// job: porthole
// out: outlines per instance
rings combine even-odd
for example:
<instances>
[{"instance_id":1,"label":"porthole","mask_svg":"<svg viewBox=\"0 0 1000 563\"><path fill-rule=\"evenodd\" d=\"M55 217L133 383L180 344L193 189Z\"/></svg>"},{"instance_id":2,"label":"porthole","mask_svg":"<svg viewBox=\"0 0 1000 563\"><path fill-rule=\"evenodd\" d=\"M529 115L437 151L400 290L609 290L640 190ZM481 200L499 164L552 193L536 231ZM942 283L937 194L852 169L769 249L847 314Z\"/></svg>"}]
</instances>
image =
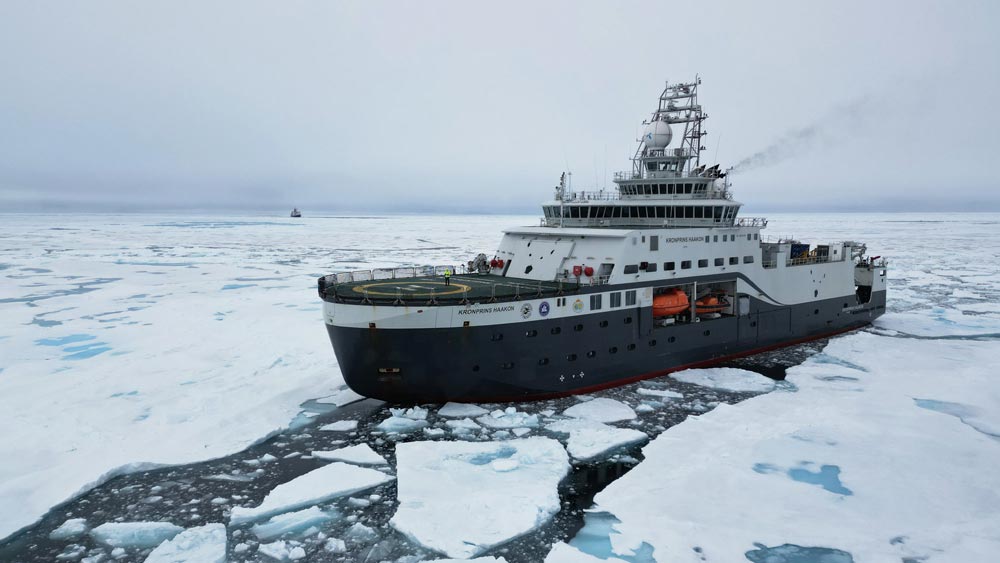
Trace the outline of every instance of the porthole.
<instances>
[{"instance_id":1,"label":"porthole","mask_svg":"<svg viewBox=\"0 0 1000 563\"><path fill-rule=\"evenodd\" d=\"M819 309L815 309L814 311L814 315L819 315Z\"/></svg>"},{"instance_id":2,"label":"porthole","mask_svg":"<svg viewBox=\"0 0 1000 563\"><path fill-rule=\"evenodd\" d=\"M635 344L628 344L627 346L627 350L630 351L634 351L636 347Z\"/></svg>"},{"instance_id":3,"label":"porthole","mask_svg":"<svg viewBox=\"0 0 1000 563\"><path fill-rule=\"evenodd\" d=\"M474 372L478 372L480 368L479 365L475 365L472 367L472 371Z\"/></svg>"},{"instance_id":4,"label":"porthole","mask_svg":"<svg viewBox=\"0 0 1000 563\"><path fill-rule=\"evenodd\" d=\"M814 297L818 297L818 290L814 290Z\"/></svg>"},{"instance_id":5,"label":"porthole","mask_svg":"<svg viewBox=\"0 0 1000 563\"><path fill-rule=\"evenodd\" d=\"M550 332L554 335L560 334L561 330L561 328L559 327L553 327Z\"/></svg>"},{"instance_id":6,"label":"porthole","mask_svg":"<svg viewBox=\"0 0 1000 563\"><path fill-rule=\"evenodd\" d=\"M657 343L658 342L654 339L653 339L649 341L649 346L651 347L655 347Z\"/></svg>"},{"instance_id":7,"label":"porthole","mask_svg":"<svg viewBox=\"0 0 1000 563\"><path fill-rule=\"evenodd\" d=\"M668 343L672 343L676 341L676 337L672 336L671 336L667 338Z\"/></svg>"},{"instance_id":8,"label":"porthole","mask_svg":"<svg viewBox=\"0 0 1000 563\"><path fill-rule=\"evenodd\" d=\"M583 331L583 324L576 324L574 327L574 331L579 332Z\"/></svg>"},{"instance_id":9,"label":"porthole","mask_svg":"<svg viewBox=\"0 0 1000 563\"><path fill-rule=\"evenodd\" d=\"M525 336L528 337L533 337L537 336L537 330L531 329L533 330L530 330L526 331Z\"/></svg>"},{"instance_id":10,"label":"porthole","mask_svg":"<svg viewBox=\"0 0 1000 563\"><path fill-rule=\"evenodd\" d=\"M533 267L532 265L529 265L525 268L524 273L526 274L530 273L532 271Z\"/></svg>"},{"instance_id":11,"label":"porthole","mask_svg":"<svg viewBox=\"0 0 1000 563\"><path fill-rule=\"evenodd\" d=\"M547 358L542 358L538 360L538 365L546 365L549 363L549 359Z\"/></svg>"},{"instance_id":12,"label":"porthole","mask_svg":"<svg viewBox=\"0 0 1000 563\"><path fill-rule=\"evenodd\" d=\"M707 330L703 331L703 333L704 336L708 336L712 333L711 332L710 330Z\"/></svg>"},{"instance_id":13,"label":"porthole","mask_svg":"<svg viewBox=\"0 0 1000 563\"><path fill-rule=\"evenodd\" d=\"M617 353L618 349L617 347L611 347L609 350L610 355L611 354L613 354Z\"/></svg>"},{"instance_id":14,"label":"porthole","mask_svg":"<svg viewBox=\"0 0 1000 563\"><path fill-rule=\"evenodd\" d=\"M587 352L587 357L590 358L594 358L596 355L596 351L592 351L594 350Z\"/></svg>"},{"instance_id":15,"label":"porthole","mask_svg":"<svg viewBox=\"0 0 1000 563\"><path fill-rule=\"evenodd\" d=\"M501 364L501 368L507 370L511 369L515 366L513 362L506 362Z\"/></svg>"},{"instance_id":16,"label":"porthole","mask_svg":"<svg viewBox=\"0 0 1000 563\"><path fill-rule=\"evenodd\" d=\"M628 316L624 318L624 324L631 324L632 322L632 317L630 316Z\"/></svg>"},{"instance_id":17,"label":"porthole","mask_svg":"<svg viewBox=\"0 0 1000 563\"><path fill-rule=\"evenodd\" d=\"M493 333L491 339L493 341L499 341L503 340L503 334L501 333Z\"/></svg>"},{"instance_id":18,"label":"porthole","mask_svg":"<svg viewBox=\"0 0 1000 563\"><path fill-rule=\"evenodd\" d=\"M600 321L599 326L603 328L608 326L608 321L606 320L602 320L604 321Z\"/></svg>"},{"instance_id":19,"label":"porthole","mask_svg":"<svg viewBox=\"0 0 1000 563\"><path fill-rule=\"evenodd\" d=\"M574 361L577 359L577 355L575 354L569 354L566 356L566 360L569 361Z\"/></svg>"},{"instance_id":20,"label":"porthole","mask_svg":"<svg viewBox=\"0 0 1000 563\"><path fill-rule=\"evenodd\" d=\"M751 327L755 327L757 326L757 322L755 321L751 322L750 325Z\"/></svg>"}]
</instances>

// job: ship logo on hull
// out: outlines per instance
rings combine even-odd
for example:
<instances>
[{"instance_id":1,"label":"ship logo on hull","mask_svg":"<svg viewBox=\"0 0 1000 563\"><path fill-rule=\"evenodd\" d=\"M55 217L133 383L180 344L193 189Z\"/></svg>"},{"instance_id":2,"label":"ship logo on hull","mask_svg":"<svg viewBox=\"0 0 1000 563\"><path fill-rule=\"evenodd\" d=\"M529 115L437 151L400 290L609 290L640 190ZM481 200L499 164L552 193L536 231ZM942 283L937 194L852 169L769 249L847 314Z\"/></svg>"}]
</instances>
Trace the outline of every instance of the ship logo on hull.
<instances>
[{"instance_id":1,"label":"ship logo on hull","mask_svg":"<svg viewBox=\"0 0 1000 563\"><path fill-rule=\"evenodd\" d=\"M550 307L547 301L542 301L538 308L538 312L540 316L545 317L549 314Z\"/></svg>"},{"instance_id":2,"label":"ship logo on hull","mask_svg":"<svg viewBox=\"0 0 1000 563\"><path fill-rule=\"evenodd\" d=\"M532 314L532 305L529 303L525 303L521 305L520 312L521 316L524 320L530 318Z\"/></svg>"},{"instance_id":3,"label":"ship logo on hull","mask_svg":"<svg viewBox=\"0 0 1000 563\"><path fill-rule=\"evenodd\" d=\"M583 311L584 307L583 301L579 299L576 299L573 304L573 309L575 313L579 313Z\"/></svg>"}]
</instances>

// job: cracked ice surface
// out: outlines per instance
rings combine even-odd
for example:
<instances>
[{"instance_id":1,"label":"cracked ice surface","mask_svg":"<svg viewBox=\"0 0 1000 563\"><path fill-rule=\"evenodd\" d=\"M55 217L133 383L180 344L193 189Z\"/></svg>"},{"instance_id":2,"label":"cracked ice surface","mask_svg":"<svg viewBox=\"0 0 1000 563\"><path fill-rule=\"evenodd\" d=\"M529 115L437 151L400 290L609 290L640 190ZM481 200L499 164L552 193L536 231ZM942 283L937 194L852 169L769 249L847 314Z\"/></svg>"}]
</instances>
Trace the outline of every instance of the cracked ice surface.
<instances>
[{"instance_id":1,"label":"cracked ice surface","mask_svg":"<svg viewBox=\"0 0 1000 563\"><path fill-rule=\"evenodd\" d=\"M340 462L336 462L311 471L272 489L257 507L236 507L232 509L230 522L235 524L276 515L344 496L374 487L394 478L376 470Z\"/></svg>"},{"instance_id":2,"label":"cracked ice surface","mask_svg":"<svg viewBox=\"0 0 1000 563\"><path fill-rule=\"evenodd\" d=\"M688 383L721 390L736 392L767 392L773 390L776 383L771 379L752 371L734 368L708 368L706 369L693 369L685 370L671 374L670 377L682 382ZM647 390L645 394L651 394Z\"/></svg>"},{"instance_id":3,"label":"cracked ice surface","mask_svg":"<svg viewBox=\"0 0 1000 563\"><path fill-rule=\"evenodd\" d=\"M315 291L316 276L335 270L410 265L399 260L452 264L494 246L502 228L535 220L531 217L479 217L471 230L469 217L307 217L294 221L284 217L210 217L154 215L4 215L0 225L0 418L5 426L0 438L0 540L39 519L48 509L119 474L167 464L183 464L230 455L289 425L309 398L340 405L358 397L345 389L323 324L321 306Z\"/></svg>"},{"instance_id":4,"label":"cracked ice surface","mask_svg":"<svg viewBox=\"0 0 1000 563\"><path fill-rule=\"evenodd\" d=\"M396 448L399 508L391 520L391 525L420 545L454 558L470 558L544 524L560 507L557 485L569 470L567 454L559 442L548 438L532 437L500 442L413 442L398 444Z\"/></svg>"},{"instance_id":5,"label":"cracked ice surface","mask_svg":"<svg viewBox=\"0 0 1000 563\"><path fill-rule=\"evenodd\" d=\"M613 514L621 521L611 539L617 554L627 553L648 541L657 560L681 560L698 547L711 561L738 561L757 544L825 547L847 551L858 561L937 558L942 552L947 560L985 562L1000 550L1000 451L995 437L981 430L1000 426L1000 386L991 367L1000 355L1000 341L896 338L861 332L831 341L822 353L789 370L787 380L798 388L797 392L760 395L736 405L720 405L713 411L670 428L643 449L645 461L596 496L596 508ZM934 398L938 403L920 405L915 399ZM960 415L974 413L974 425Z\"/></svg>"},{"instance_id":6,"label":"cracked ice surface","mask_svg":"<svg viewBox=\"0 0 1000 563\"><path fill-rule=\"evenodd\" d=\"M226 527L222 524L210 524L188 529L168 540L158 545L145 560L145 563L224 563L226 559L226 550L227 542Z\"/></svg>"}]
</instances>

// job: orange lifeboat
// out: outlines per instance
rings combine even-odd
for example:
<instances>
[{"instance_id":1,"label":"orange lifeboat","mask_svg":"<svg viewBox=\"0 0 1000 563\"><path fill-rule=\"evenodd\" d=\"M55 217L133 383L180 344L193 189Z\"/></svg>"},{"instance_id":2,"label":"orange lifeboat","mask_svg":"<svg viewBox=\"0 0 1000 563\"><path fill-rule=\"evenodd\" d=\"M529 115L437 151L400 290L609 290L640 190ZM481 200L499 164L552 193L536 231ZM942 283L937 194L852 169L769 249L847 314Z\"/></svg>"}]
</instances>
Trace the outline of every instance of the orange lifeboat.
<instances>
[{"instance_id":1,"label":"orange lifeboat","mask_svg":"<svg viewBox=\"0 0 1000 563\"><path fill-rule=\"evenodd\" d=\"M662 317L675 315L681 313L689 308L689 302L687 294L678 288L674 288L667 292L654 296L653 303L653 317Z\"/></svg>"},{"instance_id":2,"label":"orange lifeboat","mask_svg":"<svg viewBox=\"0 0 1000 563\"><path fill-rule=\"evenodd\" d=\"M728 307L729 303L723 296L711 295L706 295L696 301L696 314L702 314L717 313L722 311Z\"/></svg>"}]
</instances>

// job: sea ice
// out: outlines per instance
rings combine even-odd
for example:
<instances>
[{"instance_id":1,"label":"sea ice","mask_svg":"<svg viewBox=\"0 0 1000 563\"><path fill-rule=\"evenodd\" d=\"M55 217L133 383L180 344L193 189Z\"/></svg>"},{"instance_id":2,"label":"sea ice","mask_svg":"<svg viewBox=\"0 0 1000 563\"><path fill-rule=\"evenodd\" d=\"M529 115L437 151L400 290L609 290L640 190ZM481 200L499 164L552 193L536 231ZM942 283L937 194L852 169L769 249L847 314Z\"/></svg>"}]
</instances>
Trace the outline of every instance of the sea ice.
<instances>
[{"instance_id":1,"label":"sea ice","mask_svg":"<svg viewBox=\"0 0 1000 563\"><path fill-rule=\"evenodd\" d=\"M592 421L606 423L636 419L636 414L631 407L619 401L608 398L596 398L591 400L577 404L566 409L562 414L569 417L592 420Z\"/></svg>"},{"instance_id":2,"label":"sea ice","mask_svg":"<svg viewBox=\"0 0 1000 563\"><path fill-rule=\"evenodd\" d=\"M65 540L74 538L84 534L87 530L87 521L83 518L72 518L65 521L57 528L49 534L49 538L55 540Z\"/></svg>"},{"instance_id":3,"label":"sea ice","mask_svg":"<svg viewBox=\"0 0 1000 563\"><path fill-rule=\"evenodd\" d=\"M257 507L234 507L231 512L230 522L234 524L259 519L294 510L371 488L393 479L390 475L375 470L339 462L335 462L309 472L274 488Z\"/></svg>"},{"instance_id":4,"label":"sea ice","mask_svg":"<svg viewBox=\"0 0 1000 563\"><path fill-rule=\"evenodd\" d=\"M405 418L413 420L425 420L428 415L428 409L419 406L415 406L410 408L389 408L390 411L394 417Z\"/></svg>"},{"instance_id":5,"label":"sea ice","mask_svg":"<svg viewBox=\"0 0 1000 563\"><path fill-rule=\"evenodd\" d=\"M614 557L610 557L600 558L582 551L563 542L555 543L543 562L545 563L589 563L608 562L613 563L618 562L625 563L624 560Z\"/></svg>"},{"instance_id":6,"label":"sea ice","mask_svg":"<svg viewBox=\"0 0 1000 563\"><path fill-rule=\"evenodd\" d=\"M605 453L624 446L645 442L649 437L639 430L619 428L591 420L583 419L569 419L546 424L545 429L552 432L568 434L567 449L570 455L576 460L587 461L598 457Z\"/></svg>"},{"instance_id":7,"label":"sea ice","mask_svg":"<svg viewBox=\"0 0 1000 563\"><path fill-rule=\"evenodd\" d=\"M641 387L636 392L641 395L652 396L671 399L683 399L684 395L678 392L660 389L653 389Z\"/></svg>"},{"instance_id":8,"label":"sea ice","mask_svg":"<svg viewBox=\"0 0 1000 563\"><path fill-rule=\"evenodd\" d=\"M787 380L799 390L795 393L767 393L732 406L721 404L712 411L669 428L643 449L644 461L595 496L595 509L613 514L620 521L611 539L616 554L628 553L648 542L659 561L688 560L696 547L722 561L741 561L756 546L819 546L847 552L856 561L906 560L991 561L1000 550L1000 472L1000 451L996 439L981 429L1000 427L1000 387L990 367L1000 355L1000 341L892 337L860 332L831 340L823 352L787 370ZM796 550L770 548L753 553L762 560ZM962 419L968 413L976 413L975 426Z\"/></svg>"},{"instance_id":9,"label":"sea ice","mask_svg":"<svg viewBox=\"0 0 1000 563\"><path fill-rule=\"evenodd\" d=\"M100 525L90 531L91 536L99 543L112 547L134 547L145 548L154 547L184 531L184 528L168 522L112 522Z\"/></svg>"},{"instance_id":10,"label":"sea ice","mask_svg":"<svg viewBox=\"0 0 1000 563\"><path fill-rule=\"evenodd\" d=\"M365 443L355 445L328 451L313 451L312 455L319 459L338 461L361 465L387 465L386 460Z\"/></svg>"},{"instance_id":11,"label":"sea ice","mask_svg":"<svg viewBox=\"0 0 1000 563\"><path fill-rule=\"evenodd\" d=\"M735 368L708 368L706 369L693 369L685 370L671 374L670 377L683 382L716 389L737 392L767 392L773 390L775 386L775 382L769 378L751 371Z\"/></svg>"},{"instance_id":12,"label":"sea ice","mask_svg":"<svg viewBox=\"0 0 1000 563\"><path fill-rule=\"evenodd\" d=\"M471 419L467 418L462 419L444 421L447 426L457 433L473 431L477 431L481 429L480 425Z\"/></svg>"},{"instance_id":13,"label":"sea ice","mask_svg":"<svg viewBox=\"0 0 1000 563\"><path fill-rule=\"evenodd\" d=\"M338 432L351 431L356 429L358 424L358 420L340 420L322 426L318 429L321 431L331 431Z\"/></svg>"},{"instance_id":14,"label":"sea ice","mask_svg":"<svg viewBox=\"0 0 1000 563\"><path fill-rule=\"evenodd\" d=\"M475 417L488 413L487 409L474 404L449 402L440 408L437 414L442 417L455 418Z\"/></svg>"},{"instance_id":15,"label":"sea ice","mask_svg":"<svg viewBox=\"0 0 1000 563\"><path fill-rule=\"evenodd\" d=\"M316 400L315 401L319 403L332 404L338 407L342 406L361 400L365 398L347 387L333 394Z\"/></svg>"},{"instance_id":16,"label":"sea ice","mask_svg":"<svg viewBox=\"0 0 1000 563\"><path fill-rule=\"evenodd\" d=\"M480 416L475 420L482 425L492 429L509 429L521 427L538 427L538 416L536 415L518 411L513 407L508 407L504 410L495 410L486 415Z\"/></svg>"},{"instance_id":17,"label":"sea ice","mask_svg":"<svg viewBox=\"0 0 1000 563\"><path fill-rule=\"evenodd\" d=\"M258 552L272 559L279 561L299 560L305 557L304 549L296 542L279 540L274 542L259 545Z\"/></svg>"},{"instance_id":18,"label":"sea ice","mask_svg":"<svg viewBox=\"0 0 1000 563\"><path fill-rule=\"evenodd\" d=\"M406 434L420 429L426 427L428 423L424 420L416 419L394 415L380 422L376 428L384 432L392 434Z\"/></svg>"},{"instance_id":19,"label":"sea ice","mask_svg":"<svg viewBox=\"0 0 1000 563\"><path fill-rule=\"evenodd\" d=\"M542 436L501 442L410 442L396 445L399 508L390 522L395 528L414 541L432 550L457 558L469 558L542 525L561 508L556 486L569 470L567 454L559 442ZM492 462L508 459L498 469Z\"/></svg>"},{"instance_id":20,"label":"sea ice","mask_svg":"<svg viewBox=\"0 0 1000 563\"><path fill-rule=\"evenodd\" d=\"M187 529L168 540L161 543L145 558L145 563L224 563L226 559L227 536L225 525L216 523Z\"/></svg>"},{"instance_id":21,"label":"sea ice","mask_svg":"<svg viewBox=\"0 0 1000 563\"><path fill-rule=\"evenodd\" d=\"M471 559L436 559L428 561L428 563L508 563L503 557L496 557L486 556L488 557L483 557Z\"/></svg>"},{"instance_id":22,"label":"sea ice","mask_svg":"<svg viewBox=\"0 0 1000 563\"><path fill-rule=\"evenodd\" d=\"M261 541L267 541L281 536L288 533L300 532L314 526L339 518L340 514L334 509L321 510L317 505L308 508L274 516L264 523L254 525L251 530Z\"/></svg>"}]
</instances>

